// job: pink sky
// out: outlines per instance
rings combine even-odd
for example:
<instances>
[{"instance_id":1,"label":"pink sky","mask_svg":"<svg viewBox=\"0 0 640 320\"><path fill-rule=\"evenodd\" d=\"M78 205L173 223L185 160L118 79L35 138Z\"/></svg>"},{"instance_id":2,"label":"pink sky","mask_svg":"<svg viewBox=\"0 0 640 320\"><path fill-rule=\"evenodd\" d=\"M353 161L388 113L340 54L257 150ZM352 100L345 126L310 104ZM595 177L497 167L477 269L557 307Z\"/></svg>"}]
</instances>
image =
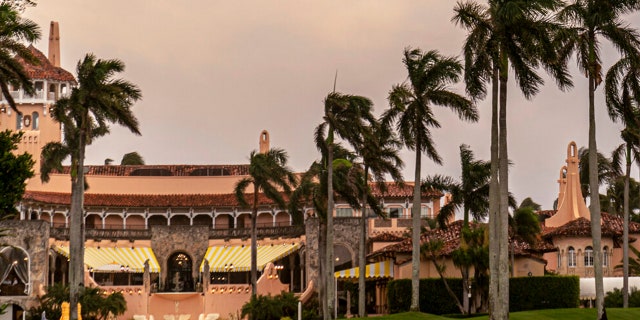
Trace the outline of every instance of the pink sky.
<instances>
[{"instance_id":1,"label":"pink sky","mask_svg":"<svg viewBox=\"0 0 640 320\"><path fill-rule=\"evenodd\" d=\"M36 7L27 9L24 15L41 25L44 37L36 46L46 54L49 22L53 20L60 23L62 67L75 74L75 64L87 53L92 52L100 58L119 58L128 68L122 76L140 86L144 98L133 109L141 123L142 136L138 137L114 126L111 135L98 140L87 151L88 164L102 164L105 158L113 158L117 163L125 152L138 151L148 164L222 164L245 163L251 150L258 148L259 133L265 129L271 133L271 145L289 151L291 168L302 172L319 155L313 143L313 129L320 122L323 109L322 100L332 88L334 75L338 69L337 91L366 96L374 100L377 115L388 107L386 97L392 85L404 81L407 76L401 61L403 49L408 46L429 50L435 49L446 55L460 55L465 32L450 23L454 1L284 1L124 1L41 0ZM509 96L509 155L515 165L511 168L510 187L518 201L529 196L550 210L558 191L556 180L566 157L566 145L573 139L579 147L588 143L586 79L572 65L575 89L563 94L551 82L530 102L512 87ZM459 177L459 144L469 144L478 158L489 159L489 100L479 104L481 118L477 124L462 123L448 110L438 110L437 115L443 127L434 131L434 140L444 161L444 166L437 166L427 160L423 161L423 175L438 173ZM619 142L619 126L612 124L606 115L603 96L597 92L598 148L608 154ZM402 152L406 163L405 178L412 181L414 166L412 154L406 150ZM619 56L608 48L603 54L607 69ZM635 27L640 27L640 14L627 20Z\"/></svg>"}]
</instances>

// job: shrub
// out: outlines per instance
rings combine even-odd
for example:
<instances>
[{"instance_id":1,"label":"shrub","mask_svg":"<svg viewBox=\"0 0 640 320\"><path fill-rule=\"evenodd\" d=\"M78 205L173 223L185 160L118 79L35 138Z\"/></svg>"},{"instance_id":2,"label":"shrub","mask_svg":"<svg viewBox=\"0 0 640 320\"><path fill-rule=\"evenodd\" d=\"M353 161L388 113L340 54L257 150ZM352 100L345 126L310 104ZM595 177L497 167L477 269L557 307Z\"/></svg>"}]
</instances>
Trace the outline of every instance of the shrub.
<instances>
[{"instance_id":1,"label":"shrub","mask_svg":"<svg viewBox=\"0 0 640 320\"><path fill-rule=\"evenodd\" d=\"M279 320L284 317L296 317L298 298L292 293L281 292L281 294L273 297L260 295L254 297L242 307L242 311L241 316L244 317L252 314L252 320Z\"/></svg>"},{"instance_id":2,"label":"shrub","mask_svg":"<svg viewBox=\"0 0 640 320\"><path fill-rule=\"evenodd\" d=\"M100 289L88 287L80 291L79 301L82 307L82 318L88 320L94 320L106 319L110 313L116 316L122 315L126 310L126 301L121 293L117 292L106 296L100 295ZM61 319L61 313L60 306L64 301L68 301L69 293L69 287L58 284L48 288L47 293L40 298L40 306L29 309L29 316L25 319L40 320L42 312L46 312L47 319Z\"/></svg>"},{"instance_id":3,"label":"shrub","mask_svg":"<svg viewBox=\"0 0 640 320\"><path fill-rule=\"evenodd\" d=\"M510 306L509 310L513 312L519 311L544 309L567 308L573 308L578 306L580 289L579 284L579 278L574 276L543 276L541 277L523 277L510 279Z\"/></svg>"},{"instance_id":4,"label":"shrub","mask_svg":"<svg viewBox=\"0 0 640 320\"><path fill-rule=\"evenodd\" d=\"M542 277L510 278L510 311L517 311L560 308L570 308L577 307L579 303L579 278L574 276L546 276ZM440 279L420 279L420 311L438 315L459 313L459 309L449 295ZM389 313L396 313L408 311L411 303L411 279L401 279L389 282L387 289L389 308ZM449 286L459 298L462 294L462 279L447 279Z\"/></svg>"},{"instance_id":5,"label":"shrub","mask_svg":"<svg viewBox=\"0 0 640 320\"><path fill-rule=\"evenodd\" d=\"M610 291L606 293L605 300L605 307L612 308L621 308L623 305L623 297L621 289L615 288L614 287L614 291ZM640 307L640 291L635 287L630 288L629 301L629 307L635 308Z\"/></svg>"}]
</instances>

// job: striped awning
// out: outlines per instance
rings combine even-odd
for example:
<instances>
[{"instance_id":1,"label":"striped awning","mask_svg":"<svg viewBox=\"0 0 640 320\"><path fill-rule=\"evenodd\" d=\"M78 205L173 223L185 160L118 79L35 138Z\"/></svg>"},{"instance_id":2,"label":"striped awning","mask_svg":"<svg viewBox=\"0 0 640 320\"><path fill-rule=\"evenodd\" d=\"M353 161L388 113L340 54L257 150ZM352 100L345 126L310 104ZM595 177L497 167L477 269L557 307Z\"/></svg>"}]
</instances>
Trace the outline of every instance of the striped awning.
<instances>
[{"instance_id":1,"label":"striped awning","mask_svg":"<svg viewBox=\"0 0 640 320\"><path fill-rule=\"evenodd\" d=\"M251 263L251 253L250 246L216 246L209 247L205 255L205 259L209 262L209 272L237 272L250 271ZM272 245L262 245L257 247L257 265L258 271L262 271L267 263L280 259L298 250L300 244L276 244ZM204 266L205 260L200 267L200 271L204 271Z\"/></svg>"},{"instance_id":2,"label":"striped awning","mask_svg":"<svg viewBox=\"0 0 640 320\"><path fill-rule=\"evenodd\" d=\"M390 260L383 261L366 265L365 271L365 278L393 278L394 274L393 267L393 262ZM335 272L335 278L359 278L359 267L349 269Z\"/></svg>"},{"instance_id":3,"label":"striped awning","mask_svg":"<svg viewBox=\"0 0 640 320\"><path fill-rule=\"evenodd\" d=\"M156 273L160 272L160 266L151 248L147 247L117 248L107 248L87 247L85 250L84 262L87 267L91 267L96 272L120 272L119 266L129 266L129 272L140 273L144 273L144 262L149 259L149 272ZM56 246L54 250L69 258L69 247L65 246Z\"/></svg>"}]
</instances>

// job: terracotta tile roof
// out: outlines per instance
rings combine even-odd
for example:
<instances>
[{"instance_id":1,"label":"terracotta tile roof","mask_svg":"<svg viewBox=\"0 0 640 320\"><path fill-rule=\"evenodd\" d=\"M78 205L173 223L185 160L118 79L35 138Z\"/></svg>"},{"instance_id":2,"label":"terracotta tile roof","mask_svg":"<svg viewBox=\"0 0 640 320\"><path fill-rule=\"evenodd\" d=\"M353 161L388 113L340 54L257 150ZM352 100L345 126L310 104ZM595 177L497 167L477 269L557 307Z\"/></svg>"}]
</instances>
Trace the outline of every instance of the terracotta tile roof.
<instances>
[{"instance_id":1,"label":"terracotta tile roof","mask_svg":"<svg viewBox=\"0 0 640 320\"><path fill-rule=\"evenodd\" d=\"M402 185L398 185L397 183L393 182L386 182L385 184L387 189L384 195L389 198L405 198L413 196L413 190L414 182L406 182ZM428 190L430 191L423 192L421 196L427 197L431 197L438 198L443 196L442 192L438 190ZM380 189L376 183L372 183L372 192L376 195L381 195L382 193Z\"/></svg>"},{"instance_id":2,"label":"terracotta tile roof","mask_svg":"<svg viewBox=\"0 0 640 320\"><path fill-rule=\"evenodd\" d=\"M386 232L374 236L369 239L370 242L399 242L404 240L406 238L401 236L387 232Z\"/></svg>"},{"instance_id":3,"label":"terracotta tile roof","mask_svg":"<svg viewBox=\"0 0 640 320\"><path fill-rule=\"evenodd\" d=\"M88 166L88 170L87 175L108 176L224 176L247 175L249 166L248 164L238 164L236 165L124 165L96 165ZM64 166L62 173L69 174L70 170L70 166Z\"/></svg>"},{"instance_id":4,"label":"terracotta tile roof","mask_svg":"<svg viewBox=\"0 0 640 320\"><path fill-rule=\"evenodd\" d=\"M131 207L230 207L239 206L234 194L184 194L162 195L109 194L97 194L87 193L84 200L85 206ZM35 191L26 191L23 197L23 201L27 201L55 205L70 205L70 193L41 192ZM273 202L260 193L258 203L261 205L266 205L273 204ZM252 200L251 196L247 195L247 201L251 204Z\"/></svg>"},{"instance_id":5,"label":"terracotta tile roof","mask_svg":"<svg viewBox=\"0 0 640 320\"><path fill-rule=\"evenodd\" d=\"M570 236L591 237L591 224L589 220L582 217L569 222L559 227L554 228L548 227L543 227L543 237L549 239L556 236ZM616 237L622 236L623 232L623 219L617 216L602 212L601 228L603 236ZM635 222L629 222L629 233L634 234L640 233L640 224Z\"/></svg>"},{"instance_id":6,"label":"terracotta tile roof","mask_svg":"<svg viewBox=\"0 0 640 320\"><path fill-rule=\"evenodd\" d=\"M59 67L56 67L50 63L47 57L40 51L31 45L28 48L35 57L40 61L40 65L34 65L26 62L18 56L17 60L21 63L30 79L35 79L52 80L76 83L76 81L73 75L67 71Z\"/></svg>"},{"instance_id":7,"label":"terracotta tile roof","mask_svg":"<svg viewBox=\"0 0 640 320\"><path fill-rule=\"evenodd\" d=\"M438 239L443 241L443 247L441 251L441 255L448 256L460 246L460 234L462 229L463 221L459 220L450 224L445 230L441 229L430 230L421 234L421 244L425 244L430 239ZM556 250L545 242L539 241L535 248L521 239L510 235L509 240L516 256L531 256L532 253L540 253ZM411 238L407 238L397 244L385 247L370 254L369 257L375 257L373 256L401 253L410 253L413 251ZM479 224L469 223L472 228L476 228Z\"/></svg>"}]
</instances>

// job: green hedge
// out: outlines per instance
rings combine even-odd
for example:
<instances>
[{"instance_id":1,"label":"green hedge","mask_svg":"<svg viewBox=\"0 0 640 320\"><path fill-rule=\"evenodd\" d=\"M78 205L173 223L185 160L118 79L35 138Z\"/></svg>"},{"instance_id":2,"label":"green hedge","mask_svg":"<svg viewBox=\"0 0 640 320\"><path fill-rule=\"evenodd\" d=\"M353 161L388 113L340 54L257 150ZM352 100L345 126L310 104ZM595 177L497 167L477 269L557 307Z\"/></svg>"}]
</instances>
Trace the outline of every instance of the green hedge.
<instances>
[{"instance_id":1,"label":"green hedge","mask_svg":"<svg viewBox=\"0 0 640 320\"><path fill-rule=\"evenodd\" d=\"M510 311L518 311L563 308L573 308L579 306L579 297L580 291L579 278L575 276L545 276L541 277L532 277L510 278Z\"/></svg>"},{"instance_id":2,"label":"green hedge","mask_svg":"<svg viewBox=\"0 0 640 320\"><path fill-rule=\"evenodd\" d=\"M543 277L510 278L510 311L518 311L542 309L565 308L577 307L579 303L579 278L574 276L547 276ZM433 314L452 314L459 313L459 310L449 295L440 279L420 279L420 311ZM411 279L401 279L389 282L387 290L389 309L390 313L405 312L409 310L411 302ZM458 296L462 297L462 279L448 279L448 284Z\"/></svg>"},{"instance_id":3,"label":"green hedge","mask_svg":"<svg viewBox=\"0 0 640 320\"><path fill-rule=\"evenodd\" d=\"M450 297L441 279L420 279L420 298L419 296L420 311L436 315L460 313L454 301ZM388 303L390 313L396 313L408 311L411 304L411 279L402 279L389 282L388 287ZM456 295L462 296L462 283L461 279L447 279L449 285Z\"/></svg>"}]
</instances>

